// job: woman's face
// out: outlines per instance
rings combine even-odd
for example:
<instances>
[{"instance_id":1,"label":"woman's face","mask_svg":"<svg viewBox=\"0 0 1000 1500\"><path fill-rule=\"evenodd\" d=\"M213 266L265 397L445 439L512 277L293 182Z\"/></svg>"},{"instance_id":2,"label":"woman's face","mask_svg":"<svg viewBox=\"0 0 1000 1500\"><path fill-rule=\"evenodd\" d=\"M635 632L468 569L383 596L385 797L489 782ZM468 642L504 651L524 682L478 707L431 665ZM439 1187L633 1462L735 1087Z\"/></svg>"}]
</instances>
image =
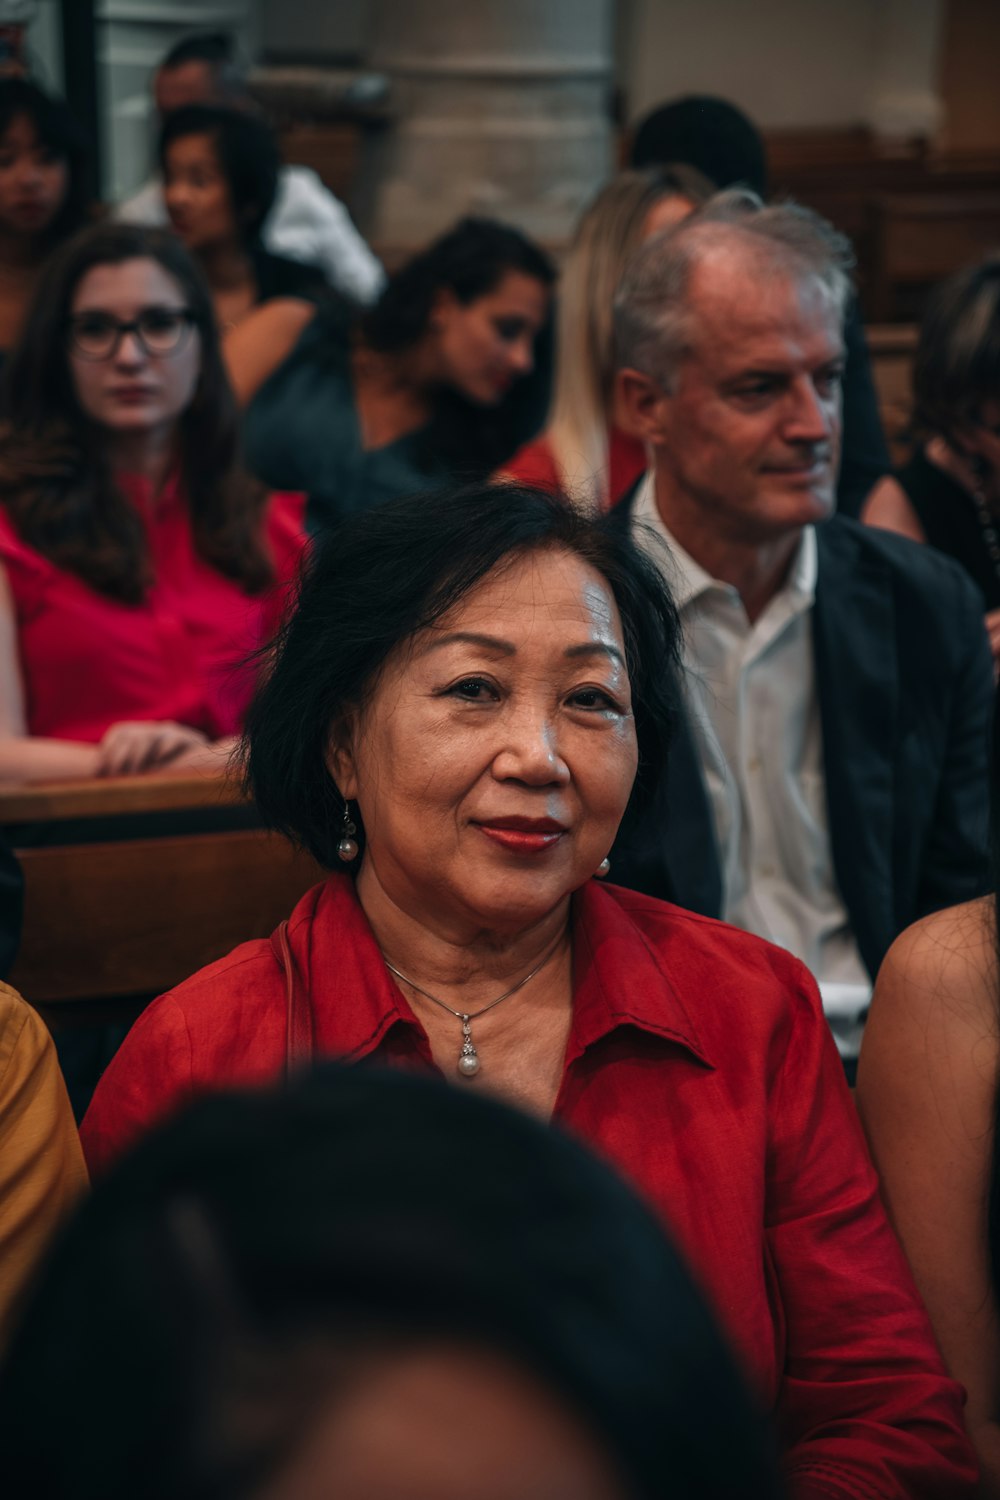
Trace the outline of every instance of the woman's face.
<instances>
[{"instance_id":1,"label":"woman's face","mask_svg":"<svg viewBox=\"0 0 1000 1500\"><path fill-rule=\"evenodd\" d=\"M150 354L134 332L123 334L117 342L117 350L104 358L87 358L78 351L70 335L68 359L71 378L80 407L89 419L119 435L162 431L173 426L193 399L201 368L201 340L197 328L185 327L173 353ZM71 322L82 331L110 319L129 324L148 314L156 322L169 324L171 315L189 310L182 285L154 258L143 258L93 267L79 281L71 305Z\"/></svg>"},{"instance_id":2,"label":"woman's face","mask_svg":"<svg viewBox=\"0 0 1000 1500\"><path fill-rule=\"evenodd\" d=\"M209 134L192 134L175 139L166 150L164 178L164 199L174 230L190 250L197 251L239 239L240 233L228 183L223 173L213 139Z\"/></svg>"},{"instance_id":3,"label":"woman's face","mask_svg":"<svg viewBox=\"0 0 1000 1500\"><path fill-rule=\"evenodd\" d=\"M535 278L512 269L504 273L494 289L464 305L450 290L439 291L432 314L430 335L439 378L475 404L489 407L500 402L517 379L531 372L534 361L534 341L547 315L550 297L548 288Z\"/></svg>"},{"instance_id":4,"label":"woman's face","mask_svg":"<svg viewBox=\"0 0 1000 1500\"><path fill-rule=\"evenodd\" d=\"M34 124L28 116L18 116L13 119L0 139L0 227L6 232L31 238L45 233L59 214L65 200L69 184L68 163L39 140Z\"/></svg>"},{"instance_id":5,"label":"woman's face","mask_svg":"<svg viewBox=\"0 0 1000 1500\"><path fill-rule=\"evenodd\" d=\"M545 917L594 873L610 848L632 787L637 765L637 747L620 617L611 591L604 578L569 551L549 549L514 561L506 570L494 571L436 625L400 646L385 666L369 703L331 754L330 765L341 792L359 804L367 841L361 880L372 879L398 904L433 921L516 932Z\"/></svg>"}]
</instances>

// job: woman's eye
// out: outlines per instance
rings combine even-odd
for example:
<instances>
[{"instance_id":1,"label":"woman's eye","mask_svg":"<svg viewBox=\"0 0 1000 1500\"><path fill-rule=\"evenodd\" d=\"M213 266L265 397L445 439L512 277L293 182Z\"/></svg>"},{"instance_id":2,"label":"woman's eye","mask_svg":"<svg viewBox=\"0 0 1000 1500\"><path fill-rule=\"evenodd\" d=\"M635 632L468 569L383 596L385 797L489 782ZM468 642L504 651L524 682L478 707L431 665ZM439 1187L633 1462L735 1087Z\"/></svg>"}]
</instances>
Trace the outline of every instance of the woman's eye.
<instances>
[{"instance_id":1,"label":"woman's eye","mask_svg":"<svg viewBox=\"0 0 1000 1500\"><path fill-rule=\"evenodd\" d=\"M525 324L521 318L500 318L495 323L495 327L500 338L507 342L514 342L525 332Z\"/></svg>"},{"instance_id":2,"label":"woman's eye","mask_svg":"<svg viewBox=\"0 0 1000 1500\"><path fill-rule=\"evenodd\" d=\"M620 706L613 700L609 694L598 688L583 688L576 691L572 696L571 703L576 707L594 710L620 712Z\"/></svg>"},{"instance_id":3,"label":"woman's eye","mask_svg":"<svg viewBox=\"0 0 1000 1500\"><path fill-rule=\"evenodd\" d=\"M470 678L461 681L455 684L448 690L451 695L459 697L468 701L483 701L489 697L495 696L495 690L492 685L482 679Z\"/></svg>"}]
</instances>

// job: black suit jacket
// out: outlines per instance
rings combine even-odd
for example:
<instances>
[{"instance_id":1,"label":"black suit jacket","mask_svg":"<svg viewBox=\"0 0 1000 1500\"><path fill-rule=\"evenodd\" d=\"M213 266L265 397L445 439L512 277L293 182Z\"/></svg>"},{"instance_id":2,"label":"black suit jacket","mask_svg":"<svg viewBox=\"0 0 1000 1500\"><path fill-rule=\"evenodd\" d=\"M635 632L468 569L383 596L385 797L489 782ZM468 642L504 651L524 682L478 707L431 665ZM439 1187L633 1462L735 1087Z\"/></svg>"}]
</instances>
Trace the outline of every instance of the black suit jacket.
<instances>
[{"instance_id":1,"label":"black suit jacket","mask_svg":"<svg viewBox=\"0 0 1000 1500\"><path fill-rule=\"evenodd\" d=\"M933 549L840 517L817 527L818 572L813 620L813 640L821 720L828 818L835 874L863 960L873 978L894 936L924 913L979 895L988 887L988 746L994 678L979 594L958 566ZM626 820L612 855L613 880L712 916L721 915L723 892L713 819L693 735L683 722L650 811ZM624 524L629 520L634 491L617 508Z\"/></svg>"}]
</instances>

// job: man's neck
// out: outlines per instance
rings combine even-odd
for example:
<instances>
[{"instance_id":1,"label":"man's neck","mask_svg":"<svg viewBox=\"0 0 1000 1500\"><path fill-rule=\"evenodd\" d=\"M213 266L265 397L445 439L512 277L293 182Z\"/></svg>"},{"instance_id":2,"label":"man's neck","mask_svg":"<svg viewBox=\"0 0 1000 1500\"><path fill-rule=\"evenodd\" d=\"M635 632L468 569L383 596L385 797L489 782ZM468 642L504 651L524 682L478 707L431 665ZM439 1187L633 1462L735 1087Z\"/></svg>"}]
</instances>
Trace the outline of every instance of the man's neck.
<instances>
[{"instance_id":1,"label":"man's neck","mask_svg":"<svg viewBox=\"0 0 1000 1500\"><path fill-rule=\"evenodd\" d=\"M740 596L749 621L755 622L784 585L800 543L802 532L801 527L765 541L724 534L715 524L716 518L711 512L674 495L657 478L655 482L656 507L663 524L680 547L712 578L735 588Z\"/></svg>"}]
</instances>

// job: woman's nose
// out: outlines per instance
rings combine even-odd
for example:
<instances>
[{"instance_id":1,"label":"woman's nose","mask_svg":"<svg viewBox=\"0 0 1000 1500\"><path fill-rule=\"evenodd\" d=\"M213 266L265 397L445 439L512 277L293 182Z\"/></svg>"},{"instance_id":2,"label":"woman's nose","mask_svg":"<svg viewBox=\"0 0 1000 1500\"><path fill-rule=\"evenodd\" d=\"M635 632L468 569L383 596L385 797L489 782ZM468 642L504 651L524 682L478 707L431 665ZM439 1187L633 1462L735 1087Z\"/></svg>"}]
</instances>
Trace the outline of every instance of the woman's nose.
<instances>
[{"instance_id":1,"label":"woman's nose","mask_svg":"<svg viewBox=\"0 0 1000 1500\"><path fill-rule=\"evenodd\" d=\"M526 375L530 373L534 364L534 353L533 342L529 337L518 341L510 347L510 363L513 370L519 375Z\"/></svg>"},{"instance_id":2,"label":"woman's nose","mask_svg":"<svg viewBox=\"0 0 1000 1500\"><path fill-rule=\"evenodd\" d=\"M515 779L534 786L566 783L570 777L569 769L560 751L556 726L548 714L523 713L511 717L507 724L504 744L494 761L494 774L501 779Z\"/></svg>"},{"instance_id":3,"label":"woman's nose","mask_svg":"<svg viewBox=\"0 0 1000 1500\"><path fill-rule=\"evenodd\" d=\"M144 363L147 358L147 353L135 330L122 333L115 355L115 363L133 369L136 365Z\"/></svg>"}]
</instances>

